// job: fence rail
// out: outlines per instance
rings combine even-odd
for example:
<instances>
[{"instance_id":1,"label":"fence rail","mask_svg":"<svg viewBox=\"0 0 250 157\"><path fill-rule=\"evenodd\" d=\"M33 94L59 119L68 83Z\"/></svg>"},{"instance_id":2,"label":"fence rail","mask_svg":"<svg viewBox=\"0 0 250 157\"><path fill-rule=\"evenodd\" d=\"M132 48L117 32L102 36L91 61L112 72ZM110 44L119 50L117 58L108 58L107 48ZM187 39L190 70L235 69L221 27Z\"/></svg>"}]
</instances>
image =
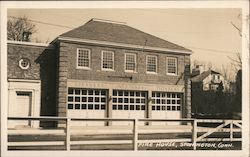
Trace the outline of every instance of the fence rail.
<instances>
[{"instance_id":1,"label":"fence rail","mask_svg":"<svg viewBox=\"0 0 250 157\"><path fill-rule=\"evenodd\" d=\"M234 132L240 132L241 134L242 128L242 120L226 120L204 119L134 119L100 118L80 118L58 117L8 117L9 121L18 120L22 120L45 121L64 121L66 125L64 129L64 133L65 139L62 141L40 141L28 142L24 141L12 142L8 142L8 146L50 146L54 145L65 146L66 151L70 151L72 145L77 145L86 144L90 145L99 144L133 144L133 150L138 151L138 144L145 143L168 142L188 142L192 144L194 151L196 148L197 142L212 141L242 141L242 139L238 137L234 137ZM120 121L133 122L132 132L132 136L133 136L132 140L100 140L87 140L73 141L71 140L72 134L72 127L71 125L73 121L102 121L106 122L115 121ZM190 126L190 133L193 135L189 138L162 139L146 139L148 140L140 139L139 141L138 137L141 132L138 126L139 122L179 122L186 123L187 126ZM220 137L214 138L208 137L211 135L218 132L229 133L231 137ZM216 124L216 126L210 127L201 127L203 123Z\"/></svg>"}]
</instances>

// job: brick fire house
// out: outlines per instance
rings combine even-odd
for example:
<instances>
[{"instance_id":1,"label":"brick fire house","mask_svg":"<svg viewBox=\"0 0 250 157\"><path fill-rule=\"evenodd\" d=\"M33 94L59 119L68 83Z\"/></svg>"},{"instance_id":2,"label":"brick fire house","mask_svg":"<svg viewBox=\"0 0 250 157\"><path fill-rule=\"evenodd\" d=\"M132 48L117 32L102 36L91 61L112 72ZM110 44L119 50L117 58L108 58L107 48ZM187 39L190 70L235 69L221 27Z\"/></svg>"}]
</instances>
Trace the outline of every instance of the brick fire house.
<instances>
[{"instance_id":1,"label":"brick fire house","mask_svg":"<svg viewBox=\"0 0 250 157\"><path fill-rule=\"evenodd\" d=\"M92 19L82 26L67 32L59 36L50 44L46 44L26 42L8 41L8 83L9 105L8 116L50 116L69 117L92 118L148 118L177 119L191 116L190 71L190 58L191 50L146 33L131 27L123 23L97 19ZM20 121L18 122L13 121L9 126L27 126L36 127L44 125L37 122ZM95 125L105 125L104 122L95 122L88 121L84 122L76 122L75 125L91 126ZM131 125L127 122L114 122L109 125Z\"/></svg>"}]
</instances>

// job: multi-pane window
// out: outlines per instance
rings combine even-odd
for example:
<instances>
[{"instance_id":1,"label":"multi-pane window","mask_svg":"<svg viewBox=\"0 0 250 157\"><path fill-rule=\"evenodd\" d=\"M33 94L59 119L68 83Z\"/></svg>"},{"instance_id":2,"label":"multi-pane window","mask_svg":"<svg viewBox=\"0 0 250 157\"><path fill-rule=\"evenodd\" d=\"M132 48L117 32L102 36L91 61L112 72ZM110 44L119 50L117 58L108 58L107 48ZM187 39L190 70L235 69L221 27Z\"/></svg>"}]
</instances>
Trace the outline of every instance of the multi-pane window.
<instances>
[{"instance_id":1,"label":"multi-pane window","mask_svg":"<svg viewBox=\"0 0 250 157\"><path fill-rule=\"evenodd\" d=\"M102 69L105 70L114 70L114 52L112 51L102 51Z\"/></svg>"},{"instance_id":2,"label":"multi-pane window","mask_svg":"<svg viewBox=\"0 0 250 157\"><path fill-rule=\"evenodd\" d=\"M167 74L173 75L177 75L177 58L173 57L167 57Z\"/></svg>"},{"instance_id":3,"label":"multi-pane window","mask_svg":"<svg viewBox=\"0 0 250 157\"><path fill-rule=\"evenodd\" d=\"M152 92L152 110L160 111L164 110L171 111L180 111L181 109L181 105L182 95L179 93L175 93L159 92Z\"/></svg>"},{"instance_id":4,"label":"multi-pane window","mask_svg":"<svg viewBox=\"0 0 250 157\"><path fill-rule=\"evenodd\" d=\"M67 99L68 105L68 109L81 110L105 110L106 108L106 102L107 92L106 90L94 89L95 90L89 89L83 89L73 88L69 88L68 91L68 101Z\"/></svg>"},{"instance_id":5,"label":"multi-pane window","mask_svg":"<svg viewBox=\"0 0 250 157\"><path fill-rule=\"evenodd\" d=\"M136 70L136 54L128 53L126 53L125 56L125 71L131 72L135 72Z\"/></svg>"},{"instance_id":6,"label":"multi-pane window","mask_svg":"<svg viewBox=\"0 0 250 157\"><path fill-rule=\"evenodd\" d=\"M113 93L113 107L112 105L113 110L145 110L145 106L146 102L147 93L142 91L130 91L114 90Z\"/></svg>"},{"instance_id":7,"label":"multi-pane window","mask_svg":"<svg viewBox=\"0 0 250 157\"><path fill-rule=\"evenodd\" d=\"M147 68L147 72L150 73L157 73L157 56L150 55L148 56L147 56L146 60L147 66L146 64Z\"/></svg>"},{"instance_id":8,"label":"multi-pane window","mask_svg":"<svg viewBox=\"0 0 250 157\"><path fill-rule=\"evenodd\" d=\"M77 49L77 68L81 68L86 69L90 68L90 50L88 49L79 49L81 48Z\"/></svg>"}]
</instances>

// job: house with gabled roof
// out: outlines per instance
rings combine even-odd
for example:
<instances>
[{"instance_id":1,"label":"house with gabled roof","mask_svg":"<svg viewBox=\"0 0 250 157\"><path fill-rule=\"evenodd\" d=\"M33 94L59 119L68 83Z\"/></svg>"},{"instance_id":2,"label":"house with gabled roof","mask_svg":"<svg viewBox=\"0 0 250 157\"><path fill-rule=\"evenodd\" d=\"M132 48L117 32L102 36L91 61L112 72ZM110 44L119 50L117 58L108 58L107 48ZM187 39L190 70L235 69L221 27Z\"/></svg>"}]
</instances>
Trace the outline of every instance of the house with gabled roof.
<instances>
[{"instance_id":1,"label":"house with gabled roof","mask_svg":"<svg viewBox=\"0 0 250 157\"><path fill-rule=\"evenodd\" d=\"M93 118L150 118L177 119L191 116L190 56L191 50L157 37L131 27L124 23L98 19L92 19L82 26L67 32L59 36L50 44L46 45L34 43L8 41L8 75L10 103L9 108L9 116L13 115L30 116L43 116L52 115L62 117ZM131 125L130 122L114 122L110 123L86 121L87 122L76 122L72 125L92 126L115 125ZM40 124L31 124L28 122L17 123L13 122L12 126L20 125L37 127ZM21 104L23 107L18 112L15 108ZM150 125L165 125L165 122Z\"/></svg>"},{"instance_id":2,"label":"house with gabled roof","mask_svg":"<svg viewBox=\"0 0 250 157\"><path fill-rule=\"evenodd\" d=\"M192 83L192 88L201 89L199 90L208 91L208 90L217 91L220 85L221 87L222 85L223 91L225 91L229 90L229 82L223 77L221 73L215 71L210 69L206 71L201 71L197 70L193 69L193 73L190 75L192 75L191 79ZM198 73L196 72L198 71Z\"/></svg>"}]
</instances>

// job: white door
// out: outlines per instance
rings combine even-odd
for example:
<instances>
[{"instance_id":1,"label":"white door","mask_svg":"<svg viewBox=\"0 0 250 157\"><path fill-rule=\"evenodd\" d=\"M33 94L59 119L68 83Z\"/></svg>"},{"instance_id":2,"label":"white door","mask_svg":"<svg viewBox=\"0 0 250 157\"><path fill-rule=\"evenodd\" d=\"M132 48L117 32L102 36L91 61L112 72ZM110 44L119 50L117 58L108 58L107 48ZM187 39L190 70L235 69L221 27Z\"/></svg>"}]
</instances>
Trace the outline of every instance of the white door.
<instances>
[{"instance_id":1,"label":"white door","mask_svg":"<svg viewBox=\"0 0 250 157\"><path fill-rule=\"evenodd\" d=\"M142 91L130 91L114 90L113 92L112 113L112 118L122 118L120 119L129 118L133 118L131 119L137 118L137 119L141 118L145 118L146 107L146 103L147 93ZM112 122L112 125L133 125L133 122L127 122L122 121L118 122ZM140 122L139 125L144 125L144 122Z\"/></svg>"},{"instance_id":2,"label":"white door","mask_svg":"<svg viewBox=\"0 0 250 157\"><path fill-rule=\"evenodd\" d=\"M181 93L175 93L157 92L153 92L152 95L152 118L155 119L180 119L182 114L181 111L182 101L182 97ZM181 123L177 122L153 122L152 125L178 125Z\"/></svg>"},{"instance_id":3,"label":"white door","mask_svg":"<svg viewBox=\"0 0 250 157\"><path fill-rule=\"evenodd\" d=\"M106 101L107 96L107 92L106 90L94 89L81 89L69 88L68 91L68 109L67 111L68 117L77 118L105 118L107 99ZM105 123L102 121L73 121L72 124L74 126L104 126Z\"/></svg>"},{"instance_id":4,"label":"white door","mask_svg":"<svg viewBox=\"0 0 250 157\"><path fill-rule=\"evenodd\" d=\"M32 96L31 92L16 92L16 103L14 109L14 114L13 116L23 117L27 117L31 115L31 108ZM25 120L15 120L17 121L13 121L12 124L13 125L16 127L26 127L31 125L30 122L31 121Z\"/></svg>"}]
</instances>

